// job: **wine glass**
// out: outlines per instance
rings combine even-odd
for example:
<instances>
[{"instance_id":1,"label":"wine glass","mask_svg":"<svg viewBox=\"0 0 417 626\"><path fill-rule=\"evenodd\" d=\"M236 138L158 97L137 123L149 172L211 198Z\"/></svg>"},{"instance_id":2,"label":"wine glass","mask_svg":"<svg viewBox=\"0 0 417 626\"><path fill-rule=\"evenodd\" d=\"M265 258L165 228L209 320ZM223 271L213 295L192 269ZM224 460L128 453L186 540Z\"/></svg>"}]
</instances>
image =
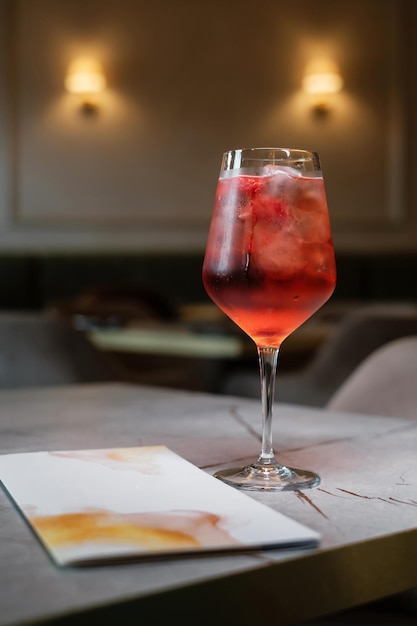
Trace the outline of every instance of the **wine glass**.
<instances>
[{"instance_id":1,"label":"wine glass","mask_svg":"<svg viewBox=\"0 0 417 626\"><path fill-rule=\"evenodd\" d=\"M314 472L287 467L276 460L272 443L272 419L276 373L279 350L283 341L326 302L333 292L336 281L336 267L324 185L318 153L303 150L282 148L252 148L229 150L223 157L203 266L203 283L208 294L217 306L253 340L257 348L260 371L262 414L262 443L259 458L248 466L223 470L215 474L217 478L236 487L249 490L291 490L313 487L319 484L320 478Z\"/></svg>"}]
</instances>

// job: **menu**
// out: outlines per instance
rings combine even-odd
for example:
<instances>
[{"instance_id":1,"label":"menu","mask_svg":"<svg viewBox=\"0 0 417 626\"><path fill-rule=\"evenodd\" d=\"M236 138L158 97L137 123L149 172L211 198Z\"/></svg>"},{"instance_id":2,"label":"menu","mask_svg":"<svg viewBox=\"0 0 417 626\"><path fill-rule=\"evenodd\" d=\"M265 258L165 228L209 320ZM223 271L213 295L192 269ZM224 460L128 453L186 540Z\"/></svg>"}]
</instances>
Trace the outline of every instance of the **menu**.
<instances>
[{"instance_id":1,"label":"menu","mask_svg":"<svg viewBox=\"0 0 417 626\"><path fill-rule=\"evenodd\" d=\"M223 552L318 546L320 539L318 533L289 518L240 491L221 482L163 445L122 448L19 453L0 455L0 479L4 488L54 562L60 566L84 566L102 563L197 554L203 552Z\"/></svg>"}]
</instances>

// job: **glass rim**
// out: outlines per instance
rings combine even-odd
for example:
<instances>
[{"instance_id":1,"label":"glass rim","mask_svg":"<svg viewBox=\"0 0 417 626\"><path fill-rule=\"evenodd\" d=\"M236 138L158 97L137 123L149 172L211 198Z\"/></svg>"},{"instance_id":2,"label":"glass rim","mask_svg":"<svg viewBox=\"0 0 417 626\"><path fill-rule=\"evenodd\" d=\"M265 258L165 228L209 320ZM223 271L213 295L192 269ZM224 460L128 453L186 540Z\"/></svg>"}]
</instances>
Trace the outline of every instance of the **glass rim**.
<instances>
[{"instance_id":1,"label":"glass rim","mask_svg":"<svg viewBox=\"0 0 417 626\"><path fill-rule=\"evenodd\" d=\"M303 155L311 157L319 157L319 155L316 151L305 149L285 147L265 146L259 146L261 147L245 148L235 148L227 150L223 153L223 157L230 154L239 154L247 153L248 155L253 154L257 152L261 152L280 153L284 155L284 158L292 158L296 154ZM272 159L275 157L271 156L270 158Z\"/></svg>"},{"instance_id":2,"label":"glass rim","mask_svg":"<svg viewBox=\"0 0 417 626\"><path fill-rule=\"evenodd\" d=\"M222 166L221 170L234 170L250 166L251 162L256 168L256 164L263 163L267 164L291 162L306 163L312 164L314 170L321 171L320 155L315 151L304 149L280 147L255 147L253 148L242 148L230 149L223 153Z\"/></svg>"}]
</instances>

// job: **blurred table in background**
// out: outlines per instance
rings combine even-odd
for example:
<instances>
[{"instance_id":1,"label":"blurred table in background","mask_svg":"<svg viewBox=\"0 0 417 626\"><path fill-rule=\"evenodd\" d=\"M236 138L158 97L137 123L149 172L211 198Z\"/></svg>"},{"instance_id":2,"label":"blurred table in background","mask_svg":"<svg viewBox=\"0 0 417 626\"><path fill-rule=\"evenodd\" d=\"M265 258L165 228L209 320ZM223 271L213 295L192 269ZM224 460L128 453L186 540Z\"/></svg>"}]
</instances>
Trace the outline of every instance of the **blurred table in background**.
<instances>
[{"instance_id":1,"label":"blurred table in background","mask_svg":"<svg viewBox=\"0 0 417 626\"><path fill-rule=\"evenodd\" d=\"M87 331L88 337L94 346L110 356L121 378L134 382L216 392L220 388L223 375L238 366L246 365L257 372L257 358L255 344L214 305L196 305L184 306L177 321L139 320L122 327L104 327L92 328ZM280 360L280 371L301 368L331 334L336 316L334 311L330 317L316 315L286 339L281 351Z\"/></svg>"}]
</instances>

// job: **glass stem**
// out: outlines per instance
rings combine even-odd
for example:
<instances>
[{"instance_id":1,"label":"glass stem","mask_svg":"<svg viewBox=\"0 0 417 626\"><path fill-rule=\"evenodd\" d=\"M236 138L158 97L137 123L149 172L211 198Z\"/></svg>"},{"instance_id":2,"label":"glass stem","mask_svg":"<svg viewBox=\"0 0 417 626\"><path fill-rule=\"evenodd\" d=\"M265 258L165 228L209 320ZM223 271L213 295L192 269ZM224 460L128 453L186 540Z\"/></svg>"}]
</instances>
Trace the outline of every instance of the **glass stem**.
<instances>
[{"instance_id":1,"label":"glass stem","mask_svg":"<svg viewBox=\"0 0 417 626\"><path fill-rule=\"evenodd\" d=\"M261 391L262 413L262 443L261 452L258 458L258 464L265 466L276 466L277 464L274 454L272 439L272 422L276 375L277 365L279 352L279 348L257 347L258 353L260 372Z\"/></svg>"}]
</instances>

